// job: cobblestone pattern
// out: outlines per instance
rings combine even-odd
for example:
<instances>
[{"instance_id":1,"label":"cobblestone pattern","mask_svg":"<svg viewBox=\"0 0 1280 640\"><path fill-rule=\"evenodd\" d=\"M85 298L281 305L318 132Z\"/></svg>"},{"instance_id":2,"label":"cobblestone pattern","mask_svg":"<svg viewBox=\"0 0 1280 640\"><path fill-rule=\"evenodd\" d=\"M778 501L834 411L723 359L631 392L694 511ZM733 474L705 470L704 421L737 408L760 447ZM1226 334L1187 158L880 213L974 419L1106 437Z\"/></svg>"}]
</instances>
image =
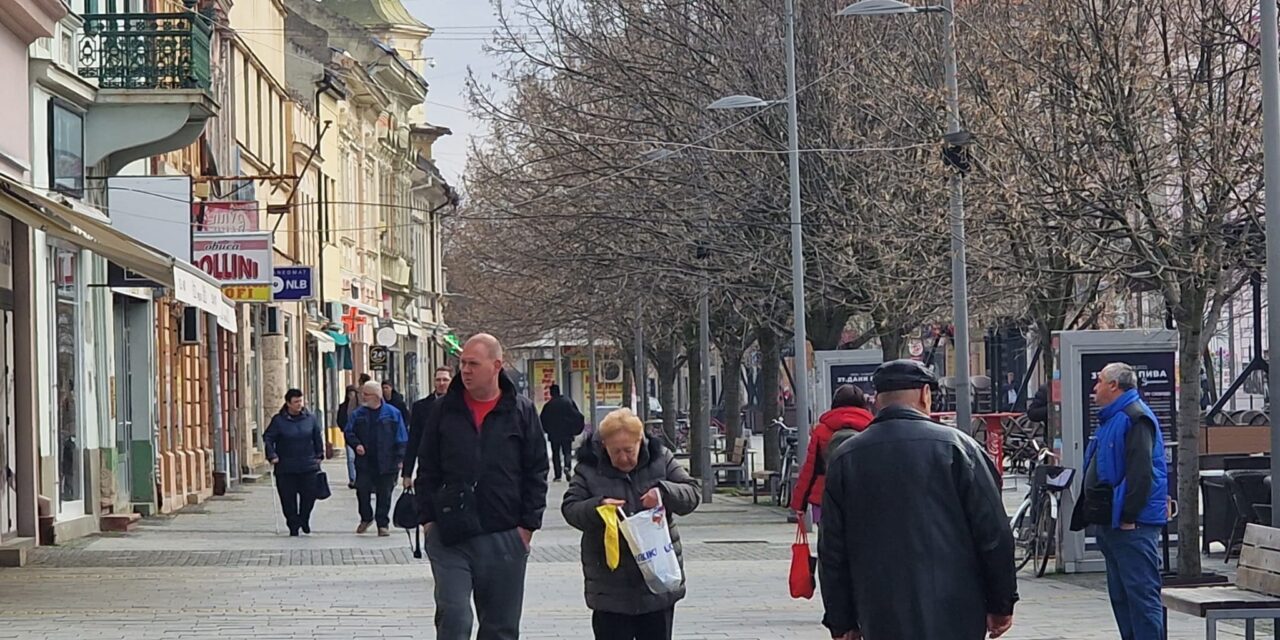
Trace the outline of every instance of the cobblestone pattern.
<instances>
[{"instance_id":1,"label":"cobblestone pattern","mask_svg":"<svg viewBox=\"0 0 1280 640\"><path fill-rule=\"evenodd\" d=\"M287 550L183 551L102 551L87 549L38 549L32 552L31 565L39 567L72 568L212 567L410 565L426 561L414 558L411 550L406 547L394 549L354 549L350 548ZM727 543L715 544L702 543L685 546L686 561L773 561L790 559L790 548L785 545L749 543ZM530 563L580 563L579 547L572 545L535 546L530 556Z\"/></svg>"}]
</instances>

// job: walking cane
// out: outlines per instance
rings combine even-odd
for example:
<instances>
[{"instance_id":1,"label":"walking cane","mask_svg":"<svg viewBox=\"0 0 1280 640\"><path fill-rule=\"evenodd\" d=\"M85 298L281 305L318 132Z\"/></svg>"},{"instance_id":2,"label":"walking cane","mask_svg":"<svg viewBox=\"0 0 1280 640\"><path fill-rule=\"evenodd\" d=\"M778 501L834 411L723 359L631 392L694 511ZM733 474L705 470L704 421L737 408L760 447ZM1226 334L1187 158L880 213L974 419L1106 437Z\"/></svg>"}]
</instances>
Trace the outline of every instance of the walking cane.
<instances>
[{"instance_id":1,"label":"walking cane","mask_svg":"<svg viewBox=\"0 0 1280 640\"><path fill-rule=\"evenodd\" d=\"M280 510L276 508L274 519L274 533L277 537L281 534L280 525L280 521L283 517L283 516ZM275 469L273 468L269 471L271 479L271 484L272 492L278 496L279 495L276 484L276 476Z\"/></svg>"}]
</instances>

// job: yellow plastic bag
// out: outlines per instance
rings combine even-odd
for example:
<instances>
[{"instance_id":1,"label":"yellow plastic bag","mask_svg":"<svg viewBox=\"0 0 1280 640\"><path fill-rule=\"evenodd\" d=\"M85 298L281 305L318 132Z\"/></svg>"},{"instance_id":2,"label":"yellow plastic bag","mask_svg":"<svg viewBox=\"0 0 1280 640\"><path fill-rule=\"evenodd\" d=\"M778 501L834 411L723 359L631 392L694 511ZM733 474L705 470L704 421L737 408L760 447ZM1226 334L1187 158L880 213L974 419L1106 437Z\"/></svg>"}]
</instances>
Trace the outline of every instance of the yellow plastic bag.
<instances>
[{"instance_id":1,"label":"yellow plastic bag","mask_svg":"<svg viewBox=\"0 0 1280 640\"><path fill-rule=\"evenodd\" d=\"M610 505L602 505L597 507L597 511L604 523L605 527L603 539L607 566L611 571L616 570L620 562L619 532L618 525L618 508Z\"/></svg>"}]
</instances>

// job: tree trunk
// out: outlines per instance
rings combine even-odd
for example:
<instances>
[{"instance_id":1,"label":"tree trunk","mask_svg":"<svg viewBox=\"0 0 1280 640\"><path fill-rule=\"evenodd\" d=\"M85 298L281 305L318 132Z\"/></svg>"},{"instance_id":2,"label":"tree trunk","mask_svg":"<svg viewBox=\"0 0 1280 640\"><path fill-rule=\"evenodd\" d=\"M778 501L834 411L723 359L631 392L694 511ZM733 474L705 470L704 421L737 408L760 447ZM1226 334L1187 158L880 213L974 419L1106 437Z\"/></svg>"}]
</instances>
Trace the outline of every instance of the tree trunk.
<instances>
[{"instance_id":1,"label":"tree trunk","mask_svg":"<svg viewBox=\"0 0 1280 640\"><path fill-rule=\"evenodd\" d=\"M658 390L659 402L662 408L662 414L663 428L670 442L675 443L676 439L676 421L678 410L676 403L676 383L679 372L676 362L678 351L674 339L671 344L653 350L654 357L652 361L658 377Z\"/></svg>"},{"instance_id":2,"label":"tree trunk","mask_svg":"<svg viewBox=\"0 0 1280 640\"><path fill-rule=\"evenodd\" d=\"M701 478L703 474L699 452L701 449L705 433L709 426L705 422L703 418L702 388L701 369L703 365L696 330L686 333L686 348L688 368L689 408L689 417L690 431L689 438L690 464L690 472L693 476Z\"/></svg>"},{"instance_id":3,"label":"tree trunk","mask_svg":"<svg viewBox=\"0 0 1280 640\"><path fill-rule=\"evenodd\" d=\"M806 310L806 327L808 340L814 351L838 349L843 332L850 315L848 309L827 303L813 307ZM805 354L799 354L797 361L804 361Z\"/></svg>"},{"instance_id":4,"label":"tree trunk","mask_svg":"<svg viewBox=\"0 0 1280 640\"><path fill-rule=\"evenodd\" d=\"M905 342L904 333L900 327L892 327L879 332L879 340L881 345L882 355L882 361L887 362L899 359L903 357Z\"/></svg>"},{"instance_id":5,"label":"tree trunk","mask_svg":"<svg viewBox=\"0 0 1280 640\"><path fill-rule=\"evenodd\" d=\"M760 390L761 414L766 429L764 443L765 469L779 472L781 455L778 438L777 427L772 426L773 420L783 414L779 397L781 356L777 333L770 327L764 326L757 331L761 365L758 384Z\"/></svg>"},{"instance_id":6,"label":"tree trunk","mask_svg":"<svg viewBox=\"0 0 1280 640\"><path fill-rule=\"evenodd\" d=\"M721 377L721 383L724 411L724 419L726 430L725 438L726 446L732 446L742 435L743 430L742 417L742 387L740 378L742 369L743 351L737 343L721 349L722 364Z\"/></svg>"},{"instance_id":7,"label":"tree trunk","mask_svg":"<svg viewBox=\"0 0 1280 640\"><path fill-rule=\"evenodd\" d=\"M1179 512L1177 520L1178 546L1178 574L1182 577L1199 577L1202 573L1200 539L1199 473L1200 467L1198 442L1200 433L1200 393L1199 374L1201 362L1201 340L1203 329L1203 303L1196 304L1188 298L1178 318L1179 340L1178 437L1177 482ZM1203 299L1202 295L1189 298Z\"/></svg>"}]
</instances>

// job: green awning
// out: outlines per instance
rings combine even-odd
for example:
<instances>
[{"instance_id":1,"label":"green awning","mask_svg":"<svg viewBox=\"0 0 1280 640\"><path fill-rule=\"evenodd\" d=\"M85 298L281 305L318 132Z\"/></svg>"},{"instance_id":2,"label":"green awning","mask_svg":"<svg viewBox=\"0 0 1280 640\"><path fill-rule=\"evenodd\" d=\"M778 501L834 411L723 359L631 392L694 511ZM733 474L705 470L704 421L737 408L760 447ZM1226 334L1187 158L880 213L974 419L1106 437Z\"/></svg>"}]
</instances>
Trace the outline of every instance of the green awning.
<instances>
[{"instance_id":1,"label":"green awning","mask_svg":"<svg viewBox=\"0 0 1280 640\"><path fill-rule=\"evenodd\" d=\"M325 331L334 341L336 346L341 347L348 346L350 342L349 338L344 333L337 331Z\"/></svg>"}]
</instances>

